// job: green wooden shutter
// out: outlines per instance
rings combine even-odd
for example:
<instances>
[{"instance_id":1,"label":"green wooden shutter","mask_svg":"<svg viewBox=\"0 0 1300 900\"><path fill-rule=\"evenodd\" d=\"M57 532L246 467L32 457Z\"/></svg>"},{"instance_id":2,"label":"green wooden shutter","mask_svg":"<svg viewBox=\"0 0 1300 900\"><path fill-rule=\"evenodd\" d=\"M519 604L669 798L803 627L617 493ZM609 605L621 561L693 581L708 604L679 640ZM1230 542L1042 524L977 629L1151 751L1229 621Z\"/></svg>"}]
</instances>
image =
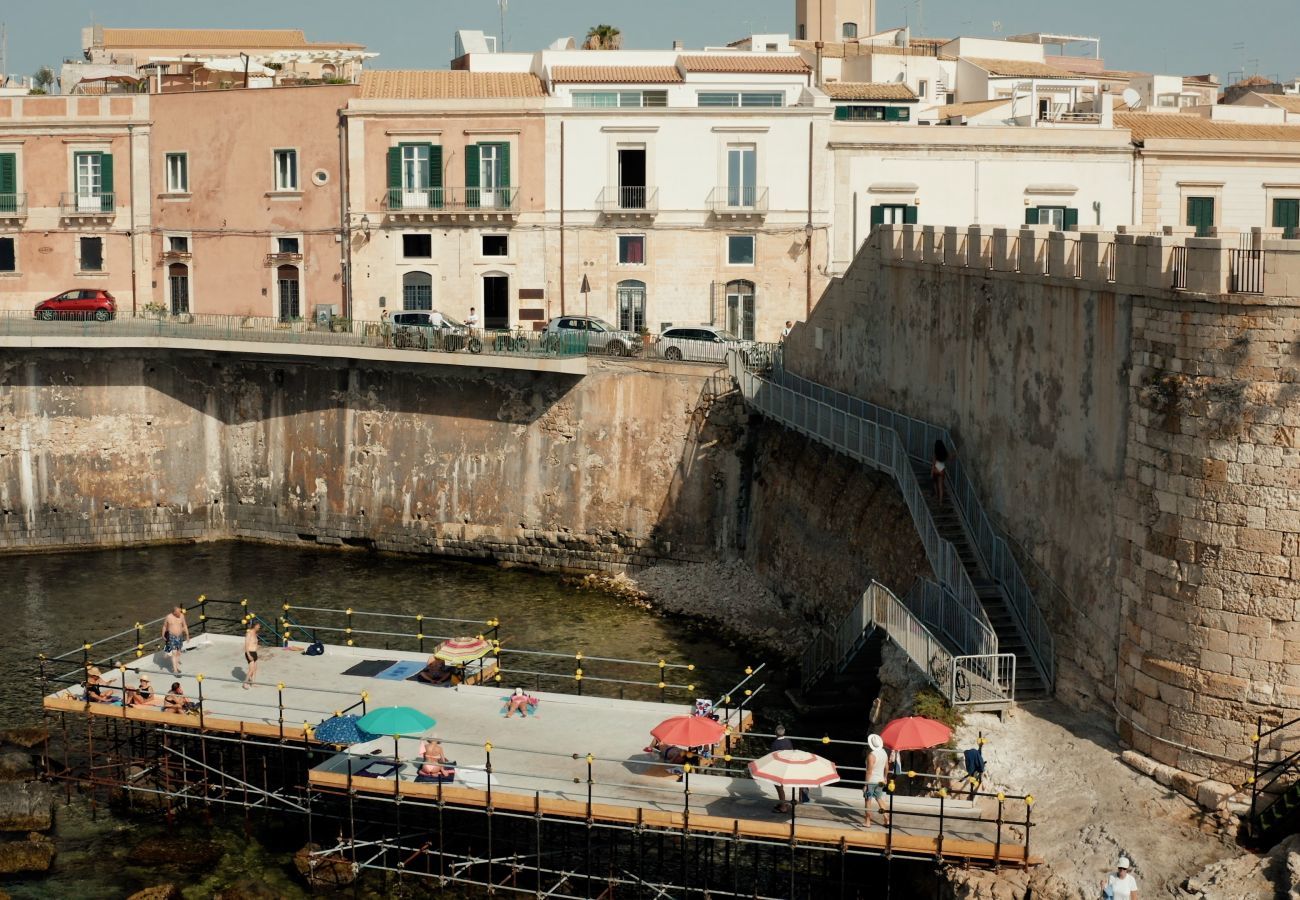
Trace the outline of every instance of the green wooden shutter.
<instances>
[{"instance_id":1,"label":"green wooden shutter","mask_svg":"<svg viewBox=\"0 0 1300 900\"><path fill-rule=\"evenodd\" d=\"M1273 203L1273 227L1285 229L1287 237L1291 237L1300 226L1300 199L1275 199Z\"/></svg>"},{"instance_id":2,"label":"green wooden shutter","mask_svg":"<svg viewBox=\"0 0 1300 900\"><path fill-rule=\"evenodd\" d=\"M904 224L918 224L918 208L914 205L907 205L904 210Z\"/></svg>"},{"instance_id":3,"label":"green wooden shutter","mask_svg":"<svg viewBox=\"0 0 1300 900\"><path fill-rule=\"evenodd\" d=\"M849 118L849 111L847 106L841 106L836 106L834 112L834 120L847 121Z\"/></svg>"},{"instance_id":4,"label":"green wooden shutter","mask_svg":"<svg viewBox=\"0 0 1300 900\"><path fill-rule=\"evenodd\" d=\"M17 197L16 154L12 153L0 154L0 212L14 213L17 209Z\"/></svg>"},{"instance_id":5,"label":"green wooden shutter","mask_svg":"<svg viewBox=\"0 0 1300 900\"><path fill-rule=\"evenodd\" d=\"M1189 197L1187 204L1187 225L1196 228L1198 237L1206 235L1214 225L1214 197Z\"/></svg>"},{"instance_id":6,"label":"green wooden shutter","mask_svg":"<svg viewBox=\"0 0 1300 900\"><path fill-rule=\"evenodd\" d=\"M908 109L901 107L885 107L885 121L908 121Z\"/></svg>"},{"instance_id":7,"label":"green wooden shutter","mask_svg":"<svg viewBox=\"0 0 1300 900\"><path fill-rule=\"evenodd\" d=\"M1067 230L1077 229L1079 217L1079 212L1077 208L1066 208L1063 217L1063 230Z\"/></svg>"},{"instance_id":8,"label":"green wooden shutter","mask_svg":"<svg viewBox=\"0 0 1300 900\"><path fill-rule=\"evenodd\" d=\"M388 209L402 209L402 147L389 147L388 152Z\"/></svg>"},{"instance_id":9,"label":"green wooden shutter","mask_svg":"<svg viewBox=\"0 0 1300 900\"><path fill-rule=\"evenodd\" d=\"M879 205L873 205L870 209L870 225L873 227L883 224L884 214L883 206Z\"/></svg>"},{"instance_id":10,"label":"green wooden shutter","mask_svg":"<svg viewBox=\"0 0 1300 900\"><path fill-rule=\"evenodd\" d=\"M465 178L466 192L465 203L467 208L479 208L480 166L480 152L478 144L470 144L465 147Z\"/></svg>"},{"instance_id":11,"label":"green wooden shutter","mask_svg":"<svg viewBox=\"0 0 1300 900\"><path fill-rule=\"evenodd\" d=\"M497 187L505 191L505 207L512 206L514 186L511 168L510 147L508 143L503 142L498 144L499 150L498 154L499 166L499 181Z\"/></svg>"},{"instance_id":12,"label":"green wooden shutter","mask_svg":"<svg viewBox=\"0 0 1300 900\"><path fill-rule=\"evenodd\" d=\"M1035 225L1039 224L1039 209L1036 207L1030 207L1026 209L1025 222L1026 225Z\"/></svg>"},{"instance_id":13,"label":"green wooden shutter","mask_svg":"<svg viewBox=\"0 0 1300 900\"><path fill-rule=\"evenodd\" d=\"M431 207L440 209L443 205L443 193L442 146L431 144L425 145L429 148L430 168Z\"/></svg>"},{"instance_id":14,"label":"green wooden shutter","mask_svg":"<svg viewBox=\"0 0 1300 900\"><path fill-rule=\"evenodd\" d=\"M100 153L101 169L101 191L102 195L101 204L102 211L111 212L114 208L114 198L113 157L111 153Z\"/></svg>"}]
</instances>

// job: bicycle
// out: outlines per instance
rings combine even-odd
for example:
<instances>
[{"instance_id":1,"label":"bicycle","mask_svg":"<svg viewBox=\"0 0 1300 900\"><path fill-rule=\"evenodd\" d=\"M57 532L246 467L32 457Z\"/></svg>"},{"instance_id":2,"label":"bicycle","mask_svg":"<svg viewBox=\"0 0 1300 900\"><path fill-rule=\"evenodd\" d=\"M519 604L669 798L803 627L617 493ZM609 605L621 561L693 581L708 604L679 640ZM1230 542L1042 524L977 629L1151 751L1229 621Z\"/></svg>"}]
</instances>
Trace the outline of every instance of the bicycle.
<instances>
[{"instance_id":1,"label":"bicycle","mask_svg":"<svg viewBox=\"0 0 1300 900\"><path fill-rule=\"evenodd\" d=\"M952 702L965 702L971 699L972 691L969 679L965 672L959 667L953 672L952 658L937 653L931 658L929 667L931 677L940 688L941 692L946 692L951 680L952 696L948 699Z\"/></svg>"},{"instance_id":2,"label":"bicycle","mask_svg":"<svg viewBox=\"0 0 1300 900\"><path fill-rule=\"evenodd\" d=\"M493 347L495 352L505 352L518 353L527 352L529 345L529 340L521 325L517 325L513 330L498 332L494 338Z\"/></svg>"}]
</instances>

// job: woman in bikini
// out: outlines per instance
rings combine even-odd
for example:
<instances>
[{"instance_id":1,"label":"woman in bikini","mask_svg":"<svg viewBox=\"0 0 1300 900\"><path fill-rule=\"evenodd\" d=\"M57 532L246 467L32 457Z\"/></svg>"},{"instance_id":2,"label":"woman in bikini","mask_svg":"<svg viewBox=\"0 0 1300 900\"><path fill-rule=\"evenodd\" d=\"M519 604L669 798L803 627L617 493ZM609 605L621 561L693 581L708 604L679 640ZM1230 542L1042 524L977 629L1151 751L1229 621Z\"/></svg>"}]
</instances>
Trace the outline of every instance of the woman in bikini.
<instances>
[{"instance_id":1,"label":"woman in bikini","mask_svg":"<svg viewBox=\"0 0 1300 900\"><path fill-rule=\"evenodd\" d=\"M433 738L423 746L422 752L423 762L417 774L417 781L430 781L449 780L455 775L455 769L447 765L448 762L440 742Z\"/></svg>"}]
</instances>

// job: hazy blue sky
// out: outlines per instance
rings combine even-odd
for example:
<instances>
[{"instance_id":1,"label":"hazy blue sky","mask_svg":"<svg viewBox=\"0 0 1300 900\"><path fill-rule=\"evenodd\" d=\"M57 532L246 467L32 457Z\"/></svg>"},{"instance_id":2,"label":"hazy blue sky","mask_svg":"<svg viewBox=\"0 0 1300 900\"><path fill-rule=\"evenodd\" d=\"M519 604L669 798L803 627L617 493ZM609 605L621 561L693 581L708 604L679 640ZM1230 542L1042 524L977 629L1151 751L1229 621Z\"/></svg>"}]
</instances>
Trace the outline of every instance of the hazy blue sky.
<instances>
[{"instance_id":1,"label":"hazy blue sky","mask_svg":"<svg viewBox=\"0 0 1300 900\"><path fill-rule=\"evenodd\" d=\"M1099 35L1109 67L1186 74L1212 72L1222 77L1241 70L1290 79L1300 74L1294 41L1300 32L1296 0L1256 0L1242 5L1204 0L898 0L879 0L879 23L882 28L909 20L918 34L945 36L1048 31ZM42 63L56 66L66 56L77 56L82 25L205 27L303 27L310 38L358 41L381 54L375 65L382 68L444 68L451 54L452 34L459 26L498 32L497 0L207 0L2 0L0 18L8 28L8 71L29 74ZM560 36L581 36L592 23L607 22L622 29L626 48L667 47L677 38L694 47L723 43L756 31L793 32L793 0L509 0L506 37L510 49L535 49Z\"/></svg>"}]
</instances>

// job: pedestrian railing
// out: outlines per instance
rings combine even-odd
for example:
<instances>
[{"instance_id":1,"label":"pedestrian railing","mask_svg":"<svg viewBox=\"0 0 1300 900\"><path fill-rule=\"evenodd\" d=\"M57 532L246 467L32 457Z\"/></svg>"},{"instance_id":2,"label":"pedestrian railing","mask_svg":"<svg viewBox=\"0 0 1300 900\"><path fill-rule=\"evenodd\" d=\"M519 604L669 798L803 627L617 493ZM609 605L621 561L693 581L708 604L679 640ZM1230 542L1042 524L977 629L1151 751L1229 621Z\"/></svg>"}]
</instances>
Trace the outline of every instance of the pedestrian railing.
<instances>
[{"instance_id":1,"label":"pedestrian railing","mask_svg":"<svg viewBox=\"0 0 1300 900\"><path fill-rule=\"evenodd\" d=\"M1230 266L1229 277L1229 293L1264 294L1264 251L1259 249L1230 249L1228 253Z\"/></svg>"},{"instance_id":2,"label":"pedestrian railing","mask_svg":"<svg viewBox=\"0 0 1300 900\"><path fill-rule=\"evenodd\" d=\"M978 620L987 625L988 618L952 545L939 538L908 459L929 460L936 442L942 440L949 449L957 446L947 430L785 372L778 359L767 379L747 373L750 389L745 396L758 395L761 382L772 397L762 404L779 408L777 417L800 418L790 426L810 434L819 429L827 433L820 439L850 456L896 476L920 534L928 557L943 588ZM947 466L947 487L967 532L989 575L1000 587L1030 655L1050 693L1055 682L1054 640L1018 561L980 503L976 486L959 456L951 456ZM954 645L963 653L978 655L999 652L996 644L980 646L945 628L940 634L958 642ZM888 432L896 436L900 446L887 455L878 441L861 443L861 435ZM1067 604L1062 595L1059 609Z\"/></svg>"},{"instance_id":3,"label":"pedestrian railing","mask_svg":"<svg viewBox=\"0 0 1300 900\"><path fill-rule=\"evenodd\" d=\"M782 372L777 362L770 378L761 377L735 361L730 366L745 399L771 418L857 460L892 475L898 483L923 544L929 562L945 591L945 611L939 618L943 637L964 654L982 655L998 652L997 638L969 576L954 546L940 535L909 460L906 445L897 430L812 396L808 391L794 389L785 383L794 377ZM794 380L822 390L826 390L800 378Z\"/></svg>"}]
</instances>

